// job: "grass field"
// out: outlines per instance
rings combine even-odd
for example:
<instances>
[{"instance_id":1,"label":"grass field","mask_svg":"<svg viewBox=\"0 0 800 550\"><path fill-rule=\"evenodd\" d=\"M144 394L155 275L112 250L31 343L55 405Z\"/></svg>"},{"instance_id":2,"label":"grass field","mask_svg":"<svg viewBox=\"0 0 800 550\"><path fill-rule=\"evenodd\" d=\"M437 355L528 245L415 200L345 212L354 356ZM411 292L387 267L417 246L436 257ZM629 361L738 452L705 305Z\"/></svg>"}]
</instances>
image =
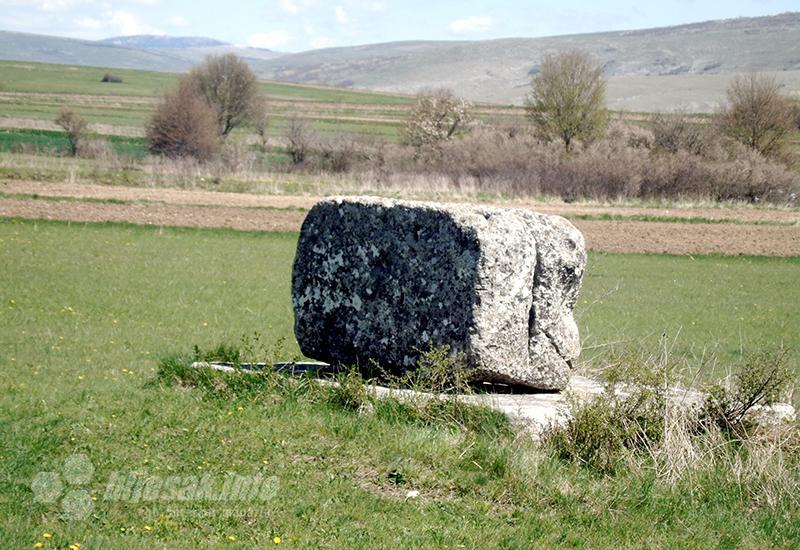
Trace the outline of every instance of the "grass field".
<instances>
[{"instance_id":1,"label":"grass field","mask_svg":"<svg viewBox=\"0 0 800 550\"><path fill-rule=\"evenodd\" d=\"M722 471L677 487L663 484L649 471L602 478L546 455L531 443L502 434L409 423L383 410L366 417L330 404L282 395L213 396L203 391L158 382L158 358L238 339L257 330L268 339L288 338L287 355L294 354L289 282L296 235L1 220L0 255L5 275L0 280L0 473L0 537L7 547L29 547L39 540L56 549L78 542L82 548L225 545L248 547L280 543L300 547L386 545L455 547L649 546L796 547L800 542L800 516L795 506L752 499ZM737 361L739 349L783 344L797 348L799 260L592 254L578 314L589 347L624 339L636 344L676 339L672 355L691 359L705 346L719 355L718 374ZM105 502L102 491L111 472L132 470L149 475L258 474L276 477L276 495L267 503L182 502ZM38 471L61 471L65 458L84 452L96 468L86 487L97 499L94 514L87 521L63 521L58 504L34 503L30 483ZM406 499L409 489L420 490L420 499Z\"/></svg>"},{"instance_id":2,"label":"grass field","mask_svg":"<svg viewBox=\"0 0 800 550\"><path fill-rule=\"evenodd\" d=\"M698 365L701 357L715 357L720 361L717 371L702 374L720 376L741 357L742 350L752 350L760 345L800 349L797 328L800 324L800 312L789 304L800 302L800 258L734 258L655 255L615 255L595 254L590 257L583 294L577 311L588 357L593 355L592 347L620 342L619 347L639 346L652 350L663 348L662 338L673 355Z\"/></svg>"},{"instance_id":3,"label":"grass field","mask_svg":"<svg viewBox=\"0 0 800 550\"><path fill-rule=\"evenodd\" d=\"M0 151L5 152L14 151L16 147L25 146L26 153L32 149L38 154L67 155L69 148L69 143L65 132L42 130L0 130ZM144 157L148 153L145 140L141 138L124 137L111 135L105 137L117 155L131 157Z\"/></svg>"},{"instance_id":4,"label":"grass field","mask_svg":"<svg viewBox=\"0 0 800 550\"><path fill-rule=\"evenodd\" d=\"M143 127L159 96L176 82L177 74L156 72L0 61L0 117L15 119L54 120L63 107L74 108L91 123L123 127ZM296 115L308 119L320 131L326 133L346 133L394 141L399 140L401 127L414 100L413 96L358 91L339 88L271 82L261 82L260 87L268 102L271 118L270 133L281 136L288 118ZM513 116L513 111L503 106L481 105L479 116L490 118ZM101 83L101 77L109 72L123 79L123 83Z\"/></svg>"},{"instance_id":5,"label":"grass field","mask_svg":"<svg viewBox=\"0 0 800 550\"><path fill-rule=\"evenodd\" d=\"M0 61L0 116L16 118L53 120L62 108L68 106L78 111L90 122L128 127L143 127L158 97L175 83L178 75L167 73ZM279 133L288 117L296 114L308 118L323 132L334 131L385 137L397 139L399 120L403 118L404 109L414 101L410 96L382 94L324 87L287 84L275 82L261 82L261 89L270 104L273 117L273 132ZM102 83L101 78L107 71L122 78L124 83ZM383 106L391 109L382 111Z\"/></svg>"},{"instance_id":6,"label":"grass field","mask_svg":"<svg viewBox=\"0 0 800 550\"><path fill-rule=\"evenodd\" d=\"M0 61L0 70L3 92L43 93L134 96L143 97L157 96L175 83L177 75L173 73L135 70L6 61ZM339 88L270 82L261 82L261 89L269 97L277 99L289 99L335 103L391 105L409 104L414 100L409 96L357 91ZM123 83L102 83L101 79L108 72L123 79Z\"/></svg>"}]
</instances>

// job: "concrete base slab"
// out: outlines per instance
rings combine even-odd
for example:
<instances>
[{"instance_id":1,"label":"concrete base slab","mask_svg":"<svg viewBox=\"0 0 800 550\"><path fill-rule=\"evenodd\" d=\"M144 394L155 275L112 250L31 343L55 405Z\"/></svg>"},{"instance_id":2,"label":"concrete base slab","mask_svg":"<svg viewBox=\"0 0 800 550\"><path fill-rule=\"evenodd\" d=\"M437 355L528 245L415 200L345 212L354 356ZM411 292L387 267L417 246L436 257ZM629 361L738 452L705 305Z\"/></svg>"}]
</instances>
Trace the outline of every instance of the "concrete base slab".
<instances>
[{"instance_id":1,"label":"concrete base slab","mask_svg":"<svg viewBox=\"0 0 800 550\"><path fill-rule=\"evenodd\" d=\"M605 385L598 380L581 376L572 376L565 390L561 392L520 393L481 393L457 395L434 394L407 389L400 389L371 384L367 387L376 399L393 398L406 402L418 402L433 399L458 399L465 403L486 406L503 413L513 425L537 438L548 428L565 424L571 417L570 409L573 404L586 401L604 394ZM795 408L788 404L780 403L765 407L755 407L753 413L758 421L770 424L795 421L796 417ZM669 389L668 394L670 403L677 406L694 407L701 405L707 397L704 393L676 386ZM273 369L289 374L328 373L333 371L329 364L318 362L277 363ZM266 368L264 364L234 366L226 363L194 362L192 368L208 368L223 372L253 373ZM625 384L617 384L614 389L617 395L624 396L629 394L631 387ZM338 385L335 381L318 378L318 383L325 385Z\"/></svg>"}]
</instances>

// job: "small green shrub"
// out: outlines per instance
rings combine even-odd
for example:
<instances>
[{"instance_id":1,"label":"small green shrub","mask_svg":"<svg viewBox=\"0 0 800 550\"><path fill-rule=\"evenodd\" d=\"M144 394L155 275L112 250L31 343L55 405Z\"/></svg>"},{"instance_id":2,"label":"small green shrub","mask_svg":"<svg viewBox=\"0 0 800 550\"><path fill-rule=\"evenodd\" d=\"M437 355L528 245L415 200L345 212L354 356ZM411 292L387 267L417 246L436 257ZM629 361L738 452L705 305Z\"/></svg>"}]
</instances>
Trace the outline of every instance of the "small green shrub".
<instances>
[{"instance_id":1,"label":"small green shrub","mask_svg":"<svg viewBox=\"0 0 800 550\"><path fill-rule=\"evenodd\" d=\"M369 405L372 401L365 382L362 378L359 372L355 369L351 369L338 374L334 380L338 383L329 387L327 394L327 399L329 403L346 410L353 411L358 411Z\"/></svg>"},{"instance_id":2,"label":"small green shrub","mask_svg":"<svg viewBox=\"0 0 800 550\"><path fill-rule=\"evenodd\" d=\"M406 474L400 470L395 468L390 471L387 475L388 480L395 485L405 485L407 480L406 478Z\"/></svg>"},{"instance_id":3,"label":"small green shrub","mask_svg":"<svg viewBox=\"0 0 800 550\"><path fill-rule=\"evenodd\" d=\"M241 364L241 354L239 349L229 344L221 343L215 348L208 350L202 350L195 344L193 355L195 361L212 362L219 362L235 364Z\"/></svg>"},{"instance_id":4,"label":"small green shrub","mask_svg":"<svg viewBox=\"0 0 800 550\"><path fill-rule=\"evenodd\" d=\"M406 371L401 377L388 377L388 382L390 386L398 388L410 388L416 391L438 394L466 394L473 393L470 384L473 374L465 364L463 353L452 351L448 344L437 346L432 346L427 350L423 351L414 369Z\"/></svg>"},{"instance_id":5,"label":"small green shrub","mask_svg":"<svg viewBox=\"0 0 800 550\"><path fill-rule=\"evenodd\" d=\"M612 363L602 371L602 377L606 383L602 394L582 403L572 398L572 417L565 426L553 427L546 431L543 438L545 445L563 460L580 464L602 474L614 474L635 455L647 452L663 441L665 434L665 416L667 404L666 382L673 367L664 354L652 355L632 350L624 350L618 354L611 356Z\"/></svg>"},{"instance_id":6,"label":"small green shrub","mask_svg":"<svg viewBox=\"0 0 800 550\"><path fill-rule=\"evenodd\" d=\"M296 361L299 357L290 357L289 353L286 349L286 339L282 337L272 340L265 339L260 332L256 331L248 335L243 335L240 341L240 351L241 363L252 364L250 365L264 364L268 366L274 366L276 363L284 361Z\"/></svg>"},{"instance_id":7,"label":"small green shrub","mask_svg":"<svg viewBox=\"0 0 800 550\"><path fill-rule=\"evenodd\" d=\"M550 447L559 458L584 465L600 473L613 474L627 463L625 459L636 453L645 451L660 442L664 436L665 395L660 389L640 388L626 396L617 395L612 388L602 396L573 407L573 416L565 426L548 430L543 437L546 446Z\"/></svg>"},{"instance_id":8,"label":"small green shrub","mask_svg":"<svg viewBox=\"0 0 800 550\"><path fill-rule=\"evenodd\" d=\"M687 471L715 468L729 460L750 460L747 455L769 451L771 457L793 449L797 428L784 425L777 442L762 426L751 420L747 413L760 405L770 405L784 397L793 380L787 350L775 351L761 351L748 355L730 387L717 385L706 391L708 398L702 406L668 403L667 394L670 367L666 356L640 357L631 354L623 355L603 373L608 382L603 394L581 403L573 403L572 417L565 425L552 427L544 435L544 444L560 459L583 465L596 472L609 475L635 467L655 470L667 477L680 477ZM771 443L765 446L765 438Z\"/></svg>"},{"instance_id":9,"label":"small green shrub","mask_svg":"<svg viewBox=\"0 0 800 550\"><path fill-rule=\"evenodd\" d=\"M761 405L770 405L778 401L794 382L795 377L789 363L789 353L784 349L779 350L761 350L748 355L735 377L731 388L718 384L712 387L701 414L701 421L713 423L726 432L741 437L752 431L753 427L747 419L748 412Z\"/></svg>"}]
</instances>

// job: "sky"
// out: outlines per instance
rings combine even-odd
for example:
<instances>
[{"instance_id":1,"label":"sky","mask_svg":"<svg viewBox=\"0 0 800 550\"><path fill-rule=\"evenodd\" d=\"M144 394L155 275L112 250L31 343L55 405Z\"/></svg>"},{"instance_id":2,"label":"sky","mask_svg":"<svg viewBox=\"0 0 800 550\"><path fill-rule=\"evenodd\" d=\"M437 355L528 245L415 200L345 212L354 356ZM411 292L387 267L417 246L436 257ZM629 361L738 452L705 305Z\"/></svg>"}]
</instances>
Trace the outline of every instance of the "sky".
<instances>
[{"instance_id":1,"label":"sky","mask_svg":"<svg viewBox=\"0 0 800 550\"><path fill-rule=\"evenodd\" d=\"M227 0L0 0L0 29L86 39L98 39L121 35L158 34L211 37L230 43L290 52L321 48L403 40L472 40L508 37L533 37L645 28L733 17L767 15L800 10L800 0L661 0L651 3L638 0L531 0L464 0L460 1L416 0Z\"/></svg>"}]
</instances>

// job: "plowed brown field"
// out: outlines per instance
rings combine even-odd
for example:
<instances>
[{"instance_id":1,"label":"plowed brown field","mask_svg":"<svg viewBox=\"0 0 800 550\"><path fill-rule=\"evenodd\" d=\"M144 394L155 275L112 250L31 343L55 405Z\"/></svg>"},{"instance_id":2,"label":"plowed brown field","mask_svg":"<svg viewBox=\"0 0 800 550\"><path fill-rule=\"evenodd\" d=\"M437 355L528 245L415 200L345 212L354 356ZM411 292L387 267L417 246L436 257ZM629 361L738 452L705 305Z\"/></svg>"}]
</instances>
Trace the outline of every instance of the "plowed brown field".
<instances>
[{"instance_id":1,"label":"plowed brown field","mask_svg":"<svg viewBox=\"0 0 800 550\"><path fill-rule=\"evenodd\" d=\"M320 198L311 196L257 195L195 191L13 181L0 182L0 216L85 222L101 222L106 221L165 226L216 227L256 231L298 231L305 215L304 210L309 208ZM573 223L583 232L590 250L616 252L782 256L800 256L800 215L797 211L739 208L712 208L666 209L633 207L539 204L528 202L513 202L504 204L572 217L589 215L646 216L654 221L617 220L613 221L573 219ZM718 223L679 223L674 218L704 218ZM658 221L660 217L671 221Z\"/></svg>"}]
</instances>

